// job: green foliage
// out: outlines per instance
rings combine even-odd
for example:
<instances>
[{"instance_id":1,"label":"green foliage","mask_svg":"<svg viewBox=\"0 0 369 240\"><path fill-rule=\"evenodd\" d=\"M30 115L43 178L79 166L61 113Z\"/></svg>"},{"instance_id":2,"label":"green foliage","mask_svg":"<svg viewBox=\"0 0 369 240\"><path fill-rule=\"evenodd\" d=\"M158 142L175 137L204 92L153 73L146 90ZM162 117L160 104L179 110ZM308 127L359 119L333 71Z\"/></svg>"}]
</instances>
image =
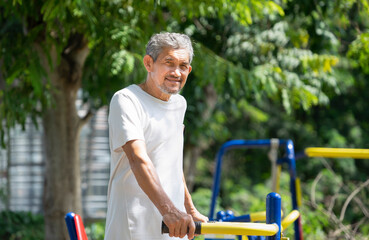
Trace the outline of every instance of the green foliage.
<instances>
[{"instance_id":1,"label":"green foliage","mask_svg":"<svg viewBox=\"0 0 369 240\"><path fill-rule=\"evenodd\" d=\"M94 222L90 224L86 224L85 229L87 235L89 240L104 240L105 232L105 221L97 221L99 222Z\"/></svg>"},{"instance_id":2,"label":"green foliage","mask_svg":"<svg viewBox=\"0 0 369 240\"><path fill-rule=\"evenodd\" d=\"M212 194L210 188L198 188L195 192L191 194L192 199L196 207L199 212L205 215L208 215L210 206L209 204L211 200ZM219 202L218 200L217 205L215 208L216 210L220 210Z\"/></svg>"},{"instance_id":3,"label":"green foliage","mask_svg":"<svg viewBox=\"0 0 369 240\"><path fill-rule=\"evenodd\" d=\"M0 187L0 203L5 206L6 206L7 202L9 197L8 196L7 191L5 187Z\"/></svg>"},{"instance_id":4,"label":"green foliage","mask_svg":"<svg viewBox=\"0 0 369 240\"><path fill-rule=\"evenodd\" d=\"M61 2L51 0L47 1L5 1L0 4L0 9L3 13L0 24L2 32L0 58L7 64L1 65L1 71L6 80L6 87L1 95L17 96L19 91L27 99L35 99L28 102L28 106L19 110L22 114L15 115L9 103L15 101L11 99L0 102L2 125L1 132L17 123L24 123L26 116L37 117L46 109L52 106L52 99L49 92L53 90L48 80L50 73L46 73L39 63L39 55L35 50L35 45L39 45L48 59L52 72L56 68L69 41L77 34L82 34L88 41L90 53L86 62L83 75L83 96L85 101L90 103L91 108L98 108L108 103L112 94L123 86L142 81L146 77L141 61L147 40L153 33L165 30L180 30L172 28L189 19L208 17L219 17L224 20L228 15L241 25L247 25L252 23L252 18L262 18L265 14L284 15L282 8L272 1L235 2L227 0L191 2L175 1L135 1L131 2L119 1L65 1ZM219 89L226 78L225 69L229 63L212 52L206 52L216 59L215 66L209 65L209 71L219 72ZM52 48L57 49L57 55L58 62L54 63L50 54ZM203 77L200 81L204 87L210 78ZM237 89L238 78L234 84L230 78L231 88ZM214 130L220 129L219 125L213 122L211 125ZM11 85L15 78L21 84ZM23 106L24 99L17 99L23 103L15 106ZM238 72L243 72L241 67Z\"/></svg>"},{"instance_id":5,"label":"green foliage","mask_svg":"<svg viewBox=\"0 0 369 240\"><path fill-rule=\"evenodd\" d=\"M301 209L306 211L303 211L302 224L303 228L304 238L309 239L326 239L327 235L325 229L330 226L328 219L328 217L323 214L320 214L314 211L312 211L308 208L302 207L304 208Z\"/></svg>"},{"instance_id":6,"label":"green foliage","mask_svg":"<svg viewBox=\"0 0 369 240\"><path fill-rule=\"evenodd\" d=\"M0 133L1 137L0 142L4 147L4 132L8 129L15 126L15 124L20 124L24 128L26 119L29 115L36 125L36 117L40 116L41 112L51 104L50 93L51 88L48 81L44 78L46 74L45 70L41 66L40 59L34 48L30 48L30 44L36 40L42 29L38 27L30 29L24 29L21 20L21 15L29 8L33 8L35 4L29 3L19 6L15 3L19 8L15 11L16 7L12 7L12 1L0 2L0 10L3 14L0 17L0 30L1 34L0 43L0 57L1 61L0 70L4 82L3 87L0 91ZM27 33L27 39L23 36Z\"/></svg>"},{"instance_id":7,"label":"green foliage","mask_svg":"<svg viewBox=\"0 0 369 240\"><path fill-rule=\"evenodd\" d=\"M351 202L344 211L345 206L355 188L358 189L358 185L354 179L356 177L345 174L337 174L343 170L335 172L331 169L340 170L334 167L330 168L328 164L328 168L321 171L314 180L304 182L303 195L305 205L302 206L303 216L303 223L304 235L313 237L316 234L326 234L325 238L332 237L339 239L343 238L364 239L365 234L365 230L357 232L350 227L357 228L365 225L365 219L364 212L367 207L367 203L364 203L368 193L366 189L361 189L357 199ZM327 164L329 163L333 165L334 161L327 161L322 158L319 162ZM341 227L334 231L337 225ZM334 162L341 161L341 159L338 159ZM361 204L356 205L358 202Z\"/></svg>"},{"instance_id":8,"label":"green foliage","mask_svg":"<svg viewBox=\"0 0 369 240\"><path fill-rule=\"evenodd\" d=\"M4 211L0 213L0 239L19 240L38 240L44 238L44 224L43 217L40 215L33 214L29 212L18 212Z\"/></svg>"},{"instance_id":9,"label":"green foliage","mask_svg":"<svg viewBox=\"0 0 369 240\"><path fill-rule=\"evenodd\" d=\"M353 64L354 67L360 67L364 73L369 74L369 33L363 33L359 35L358 35L356 40L351 43L350 46L347 56L352 59L353 59L354 63Z\"/></svg>"},{"instance_id":10,"label":"green foliage","mask_svg":"<svg viewBox=\"0 0 369 240\"><path fill-rule=\"evenodd\" d=\"M255 28L238 33L228 39L227 55L235 61L241 60L245 66L252 66L254 70L252 71L253 81L258 80L262 83L262 87L263 91L257 93L256 98L261 102L264 98L261 94L276 100L280 99L285 110L289 113L294 109L301 107L306 111L313 106L319 103L324 104L328 104L328 97L321 91L326 86L332 88L336 87L336 80L331 77L332 69L338 62L338 58L331 55L325 55L313 54L310 50L295 48L296 40L292 41L290 25L283 21L277 22L271 29L256 32ZM303 40L302 45L305 45Z\"/></svg>"},{"instance_id":11,"label":"green foliage","mask_svg":"<svg viewBox=\"0 0 369 240\"><path fill-rule=\"evenodd\" d=\"M188 1L186 2L178 0L174 1L166 1L162 0L160 1L155 1L157 7L167 7L171 10L171 14L175 16L180 16L187 17L191 19L204 16L213 18L218 17L222 20L227 17L230 16L237 22L245 26L252 24L254 18L262 17L268 14L275 15L283 15L284 13L283 9L276 3L274 1L264 0L259 1L253 0L247 2L226 0L216 0L218 1L208 0L196 2Z\"/></svg>"}]
</instances>

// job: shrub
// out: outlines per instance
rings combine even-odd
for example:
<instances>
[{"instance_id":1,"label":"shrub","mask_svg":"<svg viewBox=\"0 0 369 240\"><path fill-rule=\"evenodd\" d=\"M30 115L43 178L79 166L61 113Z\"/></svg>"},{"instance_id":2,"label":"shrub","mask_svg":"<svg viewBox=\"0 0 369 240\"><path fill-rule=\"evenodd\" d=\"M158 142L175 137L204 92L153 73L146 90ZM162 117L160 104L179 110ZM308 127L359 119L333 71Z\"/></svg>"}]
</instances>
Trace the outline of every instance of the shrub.
<instances>
[{"instance_id":1,"label":"shrub","mask_svg":"<svg viewBox=\"0 0 369 240\"><path fill-rule=\"evenodd\" d=\"M42 215L37 214L33 214L29 212L20 212L4 211L0 213L0 239L17 240L38 240L44 238L44 220Z\"/></svg>"}]
</instances>

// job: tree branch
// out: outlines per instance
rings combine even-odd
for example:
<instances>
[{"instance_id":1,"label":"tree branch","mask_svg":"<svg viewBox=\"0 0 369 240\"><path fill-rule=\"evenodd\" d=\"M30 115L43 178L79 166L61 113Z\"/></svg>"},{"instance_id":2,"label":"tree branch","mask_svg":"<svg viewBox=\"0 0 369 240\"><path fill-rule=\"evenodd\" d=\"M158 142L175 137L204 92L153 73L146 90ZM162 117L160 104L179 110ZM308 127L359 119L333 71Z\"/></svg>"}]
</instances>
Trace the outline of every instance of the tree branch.
<instances>
[{"instance_id":1,"label":"tree branch","mask_svg":"<svg viewBox=\"0 0 369 240\"><path fill-rule=\"evenodd\" d=\"M340 217L340 221L344 221L343 220L345 213L346 210L348 205L353 198L354 198L356 194L360 192L363 188L369 185L369 179L363 183L356 189L352 192L346 200L341 211Z\"/></svg>"},{"instance_id":2,"label":"tree branch","mask_svg":"<svg viewBox=\"0 0 369 240\"><path fill-rule=\"evenodd\" d=\"M339 193L337 193L332 197L328 210L331 214L333 212L333 208L335 204L335 202L339 195Z\"/></svg>"},{"instance_id":3,"label":"tree branch","mask_svg":"<svg viewBox=\"0 0 369 240\"><path fill-rule=\"evenodd\" d=\"M346 239L352 239L352 237L354 234L350 229L350 228L342 223L333 212L329 212L323 208L311 202L308 202L313 208L319 211L325 215L330 219L328 220L332 222L336 225L339 226L338 232L344 232ZM337 230L336 230L334 234L337 234Z\"/></svg>"},{"instance_id":4,"label":"tree branch","mask_svg":"<svg viewBox=\"0 0 369 240\"><path fill-rule=\"evenodd\" d=\"M354 234L355 232L355 235L360 226L368 220L367 218L363 217L360 221L355 224L354 223L355 227L353 230Z\"/></svg>"},{"instance_id":5,"label":"tree branch","mask_svg":"<svg viewBox=\"0 0 369 240\"><path fill-rule=\"evenodd\" d=\"M314 208L318 208L317 207L315 196L315 191L317 184L323 175L322 176L322 172L319 172L319 173L315 179L314 180L313 185L312 183L311 194L311 201L313 202L311 202Z\"/></svg>"},{"instance_id":6,"label":"tree branch","mask_svg":"<svg viewBox=\"0 0 369 240\"><path fill-rule=\"evenodd\" d=\"M357 231L358 227L364 223L369 218L365 206L360 199L356 195L364 188L369 185L369 179L363 183L350 194L348 198L347 198L341 211L340 218L337 217L332 210L334 206L333 206L336 199L337 195L333 196L329 206L329 209L327 210L322 207L317 205L315 195L316 188L318 183L322 177L322 171L316 177L313 182L311 189L311 202L308 203L317 210L321 211L324 214L329 217L329 220L339 227L333 232L333 236L339 236L342 232L345 234L345 238L349 239L353 239ZM344 216L349 203L354 200L361 208L365 216L364 218L354 225L347 225L343 224ZM328 169L331 173L336 174L326 160L322 158L322 162L326 169ZM341 187L346 191L349 192L348 187L343 184Z\"/></svg>"},{"instance_id":7,"label":"tree branch","mask_svg":"<svg viewBox=\"0 0 369 240\"><path fill-rule=\"evenodd\" d=\"M76 33L70 36L68 40L68 44L64 50L62 54L63 58L68 64L68 68L63 70L69 77L68 81L71 83L76 84L77 88L79 88L82 79L83 67L86 59L90 51L88 47L88 41L83 34Z\"/></svg>"},{"instance_id":8,"label":"tree branch","mask_svg":"<svg viewBox=\"0 0 369 240\"><path fill-rule=\"evenodd\" d=\"M356 194L354 197L354 200L359 206L362 210L364 214L368 219L369 217L369 211L365 206L361 200L360 198L356 197ZM322 162L325 167L332 173L336 175L335 173L328 163L325 159L322 159ZM342 188L347 192L351 192L351 190L344 184L343 183Z\"/></svg>"}]
</instances>

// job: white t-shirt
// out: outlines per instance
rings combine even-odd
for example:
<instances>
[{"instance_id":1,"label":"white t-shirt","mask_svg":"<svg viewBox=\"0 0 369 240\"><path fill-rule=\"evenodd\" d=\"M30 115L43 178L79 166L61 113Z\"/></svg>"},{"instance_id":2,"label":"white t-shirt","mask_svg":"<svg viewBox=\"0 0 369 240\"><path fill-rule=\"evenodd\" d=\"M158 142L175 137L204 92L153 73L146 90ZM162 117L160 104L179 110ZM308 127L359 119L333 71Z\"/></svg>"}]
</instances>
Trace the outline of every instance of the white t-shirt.
<instances>
[{"instance_id":1,"label":"white t-shirt","mask_svg":"<svg viewBox=\"0 0 369 240\"><path fill-rule=\"evenodd\" d=\"M137 139L144 140L148 154L156 170L163 188L171 200L178 209L185 212L184 202L183 165L183 123L185 111L187 106L184 98L180 95L172 95L168 101L163 101L148 94L135 84L130 86L115 93L110 103L109 118L109 135L111 158L110 178L108 192L108 207L105 234L105 240L171 240L177 238L170 238L168 234L161 235L161 227L162 217L158 210L139 186L129 164L128 158L121 147L128 141Z\"/></svg>"}]
</instances>

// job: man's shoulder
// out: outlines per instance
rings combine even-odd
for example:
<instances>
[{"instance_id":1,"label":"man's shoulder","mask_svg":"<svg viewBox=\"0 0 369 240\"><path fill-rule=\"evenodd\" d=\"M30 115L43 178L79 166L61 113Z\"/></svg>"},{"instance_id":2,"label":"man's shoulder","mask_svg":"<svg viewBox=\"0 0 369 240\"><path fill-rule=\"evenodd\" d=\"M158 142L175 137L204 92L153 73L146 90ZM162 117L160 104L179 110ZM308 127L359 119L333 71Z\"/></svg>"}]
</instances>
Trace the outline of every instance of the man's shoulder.
<instances>
[{"instance_id":1,"label":"man's shoulder","mask_svg":"<svg viewBox=\"0 0 369 240\"><path fill-rule=\"evenodd\" d=\"M138 89L136 88L140 88L136 85L133 84L121 89L114 93L113 98L112 96L113 100L115 98L125 97L128 98L137 97Z\"/></svg>"},{"instance_id":2,"label":"man's shoulder","mask_svg":"<svg viewBox=\"0 0 369 240\"><path fill-rule=\"evenodd\" d=\"M171 100L175 103L179 103L178 102L184 105L187 105L187 101L186 100L183 96L179 94L176 94L172 96L173 99Z\"/></svg>"},{"instance_id":3,"label":"man's shoulder","mask_svg":"<svg viewBox=\"0 0 369 240\"><path fill-rule=\"evenodd\" d=\"M140 103L139 98L137 94L138 94L138 89L136 88L140 88L136 85L131 85L115 92L111 99L110 104L111 105L133 104L136 105Z\"/></svg>"},{"instance_id":4,"label":"man's shoulder","mask_svg":"<svg viewBox=\"0 0 369 240\"><path fill-rule=\"evenodd\" d=\"M131 85L130 85L124 88L119 90L116 92L115 92L114 96L117 95L136 95L139 89L139 86L138 86L134 84L133 84Z\"/></svg>"}]
</instances>

